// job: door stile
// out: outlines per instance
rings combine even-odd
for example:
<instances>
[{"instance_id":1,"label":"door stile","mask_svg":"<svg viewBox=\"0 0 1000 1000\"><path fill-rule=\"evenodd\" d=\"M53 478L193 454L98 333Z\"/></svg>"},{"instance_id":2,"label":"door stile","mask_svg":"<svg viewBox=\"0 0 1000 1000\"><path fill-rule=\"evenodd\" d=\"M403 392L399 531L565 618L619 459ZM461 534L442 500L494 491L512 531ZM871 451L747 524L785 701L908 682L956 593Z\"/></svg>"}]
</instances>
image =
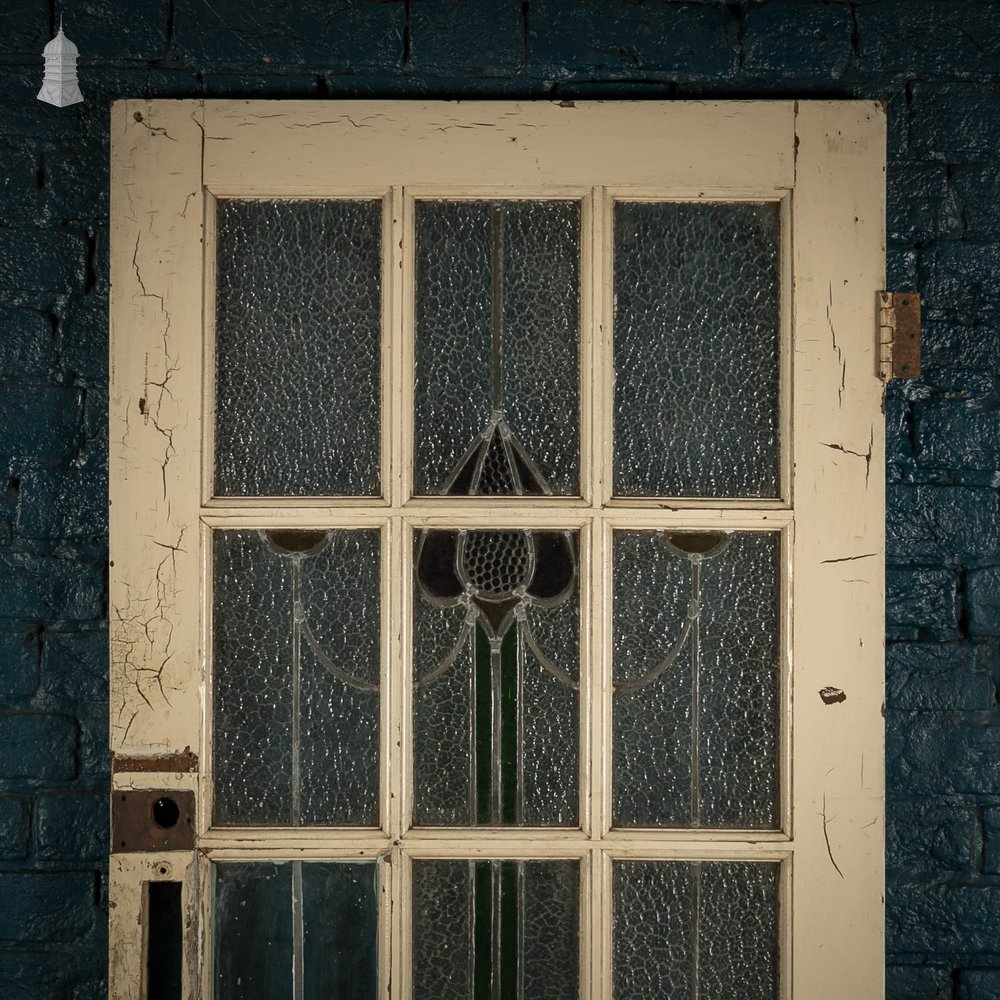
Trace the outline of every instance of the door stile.
<instances>
[{"instance_id":1,"label":"door stile","mask_svg":"<svg viewBox=\"0 0 1000 1000\"><path fill-rule=\"evenodd\" d=\"M795 517L794 641L796 676L793 735L796 858L794 872L794 995L799 998L881 997L883 986L883 795L884 490L881 398L882 385L876 374L875 302L884 280L884 109L870 102L798 104L794 239L795 320L796 325L794 425Z\"/></svg>"}]
</instances>

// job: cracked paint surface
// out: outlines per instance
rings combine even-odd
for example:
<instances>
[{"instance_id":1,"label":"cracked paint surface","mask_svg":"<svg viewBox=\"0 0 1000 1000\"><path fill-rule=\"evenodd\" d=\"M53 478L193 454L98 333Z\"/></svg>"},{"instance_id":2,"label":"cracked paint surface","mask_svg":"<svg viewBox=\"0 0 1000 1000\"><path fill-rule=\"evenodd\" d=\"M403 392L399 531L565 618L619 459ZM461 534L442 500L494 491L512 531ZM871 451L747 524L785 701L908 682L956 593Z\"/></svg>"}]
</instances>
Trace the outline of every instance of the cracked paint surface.
<instances>
[{"instance_id":1,"label":"cracked paint surface","mask_svg":"<svg viewBox=\"0 0 1000 1000\"><path fill-rule=\"evenodd\" d=\"M197 599L183 581L197 578L197 547L190 542L197 498L189 484L199 481L200 416L179 401L198 397L200 353L184 353L175 324L179 316L180 330L200 329L202 212L189 211L203 190L201 159L204 146L197 115L188 106L166 108L133 102L124 115L126 136L133 149L133 170L113 188L113 198L122 209L113 230L112 332L114 365L111 380L111 451L122 481L114 487L112 505L109 630L112 661L111 727L113 748L149 753L176 752L197 744L198 692L192 666L197 660ZM142 176L154 175L182 211L165 219L159 212L160 191L150 191ZM186 589L192 602L187 608L179 602Z\"/></svg>"}]
</instances>

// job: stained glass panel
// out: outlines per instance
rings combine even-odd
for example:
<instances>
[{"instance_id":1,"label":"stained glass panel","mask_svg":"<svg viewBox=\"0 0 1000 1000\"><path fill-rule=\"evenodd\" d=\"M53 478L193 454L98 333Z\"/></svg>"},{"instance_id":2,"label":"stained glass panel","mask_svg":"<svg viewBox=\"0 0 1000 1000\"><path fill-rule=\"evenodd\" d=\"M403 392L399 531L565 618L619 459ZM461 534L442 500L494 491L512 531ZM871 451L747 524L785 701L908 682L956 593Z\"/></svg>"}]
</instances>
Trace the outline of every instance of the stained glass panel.
<instances>
[{"instance_id":1,"label":"stained glass panel","mask_svg":"<svg viewBox=\"0 0 1000 1000\"><path fill-rule=\"evenodd\" d=\"M613 995L620 1000L733 1000L776 1000L778 993L778 895L780 864L767 862L689 862L639 861L613 864Z\"/></svg>"},{"instance_id":2,"label":"stained glass panel","mask_svg":"<svg viewBox=\"0 0 1000 1000\"><path fill-rule=\"evenodd\" d=\"M579 411L580 205L575 202L420 202L416 208L415 492L419 494L579 494Z\"/></svg>"},{"instance_id":3,"label":"stained glass panel","mask_svg":"<svg viewBox=\"0 0 1000 1000\"><path fill-rule=\"evenodd\" d=\"M219 200L217 226L215 491L220 496L286 496L375 495L379 493L381 277L381 204L376 201L253 201Z\"/></svg>"},{"instance_id":4,"label":"stained glass panel","mask_svg":"<svg viewBox=\"0 0 1000 1000\"><path fill-rule=\"evenodd\" d=\"M577 1000L579 991L579 868L577 861L418 861L413 862L413 997L417 1000L467 1000L471 997L544 1000Z\"/></svg>"},{"instance_id":5,"label":"stained glass panel","mask_svg":"<svg viewBox=\"0 0 1000 1000\"><path fill-rule=\"evenodd\" d=\"M617 202L614 209L614 493L620 496L775 497L779 488L779 211L777 203L651 203Z\"/></svg>"},{"instance_id":6,"label":"stained glass panel","mask_svg":"<svg viewBox=\"0 0 1000 1000\"><path fill-rule=\"evenodd\" d=\"M614 537L614 657L613 816L616 827L658 827L774 828L778 822L779 622L779 536L773 532L676 532L620 531Z\"/></svg>"},{"instance_id":7,"label":"stained glass panel","mask_svg":"<svg viewBox=\"0 0 1000 1000\"><path fill-rule=\"evenodd\" d=\"M414 656L414 820L417 825L576 825L578 820L579 612L576 573L577 534L555 531L426 530L415 539Z\"/></svg>"},{"instance_id":8,"label":"stained glass panel","mask_svg":"<svg viewBox=\"0 0 1000 1000\"><path fill-rule=\"evenodd\" d=\"M263 997L300 997L304 1000L326 1000L332 996L346 1000L374 1000L377 993L377 865L367 862L226 862L213 865L215 890L214 975L216 1000L258 1000Z\"/></svg>"},{"instance_id":9,"label":"stained glass panel","mask_svg":"<svg viewBox=\"0 0 1000 1000\"><path fill-rule=\"evenodd\" d=\"M372 530L272 531L219 531L214 534L213 628L213 680L214 820L222 825L375 825L378 799L379 721L379 535Z\"/></svg>"}]
</instances>

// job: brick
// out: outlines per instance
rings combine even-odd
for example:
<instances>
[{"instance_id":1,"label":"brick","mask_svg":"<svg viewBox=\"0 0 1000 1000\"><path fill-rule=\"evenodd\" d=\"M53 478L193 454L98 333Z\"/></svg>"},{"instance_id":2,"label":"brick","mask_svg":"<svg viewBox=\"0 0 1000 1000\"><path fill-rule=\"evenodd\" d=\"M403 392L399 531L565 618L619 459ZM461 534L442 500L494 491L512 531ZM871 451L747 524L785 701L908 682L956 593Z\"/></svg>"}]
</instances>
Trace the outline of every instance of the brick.
<instances>
[{"instance_id":1,"label":"brick","mask_svg":"<svg viewBox=\"0 0 1000 1000\"><path fill-rule=\"evenodd\" d=\"M39 679L39 644L37 631L16 630L0 632L0 699L21 699L33 697L38 687Z\"/></svg>"},{"instance_id":2,"label":"brick","mask_svg":"<svg viewBox=\"0 0 1000 1000\"><path fill-rule=\"evenodd\" d=\"M102 706L80 720L80 780L90 787L107 787L110 783L110 760L108 750L108 715L106 706Z\"/></svg>"},{"instance_id":3,"label":"brick","mask_svg":"<svg viewBox=\"0 0 1000 1000\"><path fill-rule=\"evenodd\" d=\"M301 75L290 75L286 73L216 73L210 72L205 74L203 81L203 92L206 97L217 98L282 98L280 99L314 97L319 94L321 79L317 74Z\"/></svg>"},{"instance_id":4,"label":"brick","mask_svg":"<svg viewBox=\"0 0 1000 1000\"><path fill-rule=\"evenodd\" d=\"M0 980L4 985L3 1000L65 1000L68 991L78 974L75 968L80 965L83 958L81 942L76 942L75 946L36 951L28 951L21 948L0 952Z\"/></svg>"},{"instance_id":5,"label":"brick","mask_svg":"<svg viewBox=\"0 0 1000 1000\"><path fill-rule=\"evenodd\" d=\"M104 506L107 502L108 416L108 389L92 387L86 390L84 413L84 429L85 443L79 454L79 462L91 476L98 476L94 483L101 491L99 501Z\"/></svg>"},{"instance_id":6,"label":"brick","mask_svg":"<svg viewBox=\"0 0 1000 1000\"><path fill-rule=\"evenodd\" d=\"M949 188L945 163L918 163L903 161L894 161L887 164L887 233L889 239L911 242L928 240L943 234L961 234L961 217L955 218L956 205L954 195Z\"/></svg>"},{"instance_id":7,"label":"brick","mask_svg":"<svg viewBox=\"0 0 1000 1000\"><path fill-rule=\"evenodd\" d=\"M43 461L66 459L73 455L79 442L82 412L82 395L79 389L72 387L47 387L0 385L0 454L8 456L21 456Z\"/></svg>"},{"instance_id":8,"label":"brick","mask_svg":"<svg viewBox=\"0 0 1000 1000\"><path fill-rule=\"evenodd\" d=\"M87 979L75 985L70 995L70 1000L106 1000L108 993L107 979L103 977Z\"/></svg>"},{"instance_id":9,"label":"brick","mask_svg":"<svg viewBox=\"0 0 1000 1000\"><path fill-rule=\"evenodd\" d=\"M106 151L87 152L78 150L48 152L44 158L46 208L57 218L67 220L106 219L108 214L109 163Z\"/></svg>"},{"instance_id":10,"label":"brick","mask_svg":"<svg viewBox=\"0 0 1000 1000\"><path fill-rule=\"evenodd\" d=\"M971 0L950 0L945 4L931 0L882 0L876 3L859 5L857 11L860 62L869 73L889 73L924 79L940 76L972 76L997 72L1000 68L1000 11L995 4Z\"/></svg>"},{"instance_id":11,"label":"brick","mask_svg":"<svg viewBox=\"0 0 1000 1000\"><path fill-rule=\"evenodd\" d=\"M892 380L886 387L885 410L886 436L886 461L890 463L912 458L912 448L910 438L910 426L912 418L911 404L898 390L898 382Z\"/></svg>"},{"instance_id":12,"label":"brick","mask_svg":"<svg viewBox=\"0 0 1000 1000\"><path fill-rule=\"evenodd\" d=\"M909 883L894 885L890 884L887 888L887 949L892 952L920 953L946 955L952 958L994 952L1000 931L1000 886L959 886Z\"/></svg>"},{"instance_id":13,"label":"brick","mask_svg":"<svg viewBox=\"0 0 1000 1000\"><path fill-rule=\"evenodd\" d=\"M108 698L108 636L105 629L99 631L69 632L48 630L45 634L42 656L41 689L44 696L74 702L86 702L105 703Z\"/></svg>"},{"instance_id":14,"label":"brick","mask_svg":"<svg viewBox=\"0 0 1000 1000\"><path fill-rule=\"evenodd\" d=\"M979 369L992 372L1000 368L1000 317L980 316L972 323L964 323L946 319L930 318L922 320L921 343L922 364L925 370L939 370L943 368L962 368Z\"/></svg>"},{"instance_id":15,"label":"brick","mask_svg":"<svg viewBox=\"0 0 1000 1000\"><path fill-rule=\"evenodd\" d=\"M89 0L73 9L72 33L67 23L67 32L78 47L82 56L90 60L150 60L162 58L165 53L168 5L164 0Z\"/></svg>"},{"instance_id":16,"label":"brick","mask_svg":"<svg viewBox=\"0 0 1000 1000\"><path fill-rule=\"evenodd\" d=\"M108 848L108 802L104 795L72 792L68 793L40 795L36 800L34 830L34 852L37 857L46 860L100 860L106 855Z\"/></svg>"},{"instance_id":17,"label":"brick","mask_svg":"<svg viewBox=\"0 0 1000 1000\"><path fill-rule=\"evenodd\" d=\"M403 0L309 0L255 7L251 18L241 0L188 0L174 8L173 39L177 55L184 64L221 71L233 69L249 70L256 66L281 67L310 67L341 72L397 68L402 58L406 8Z\"/></svg>"},{"instance_id":18,"label":"brick","mask_svg":"<svg viewBox=\"0 0 1000 1000\"><path fill-rule=\"evenodd\" d=\"M887 487L887 561L892 562L929 562L950 565L968 565L977 561L989 561L1000 557L1000 494L992 488L898 484ZM917 407L917 431L922 410Z\"/></svg>"},{"instance_id":19,"label":"brick","mask_svg":"<svg viewBox=\"0 0 1000 1000\"><path fill-rule=\"evenodd\" d=\"M953 241L933 243L921 256L919 265L920 287L923 297L922 308L931 313L940 313L967 324L979 322L985 314L1000 313L1000 244L987 244Z\"/></svg>"},{"instance_id":20,"label":"brick","mask_svg":"<svg viewBox=\"0 0 1000 1000\"><path fill-rule=\"evenodd\" d=\"M36 100L35 96L41 83L40 69L42 65L41 52L39 48L37 59L31 66L0 66L0 85L6 95L17 94L23 96L21 101L5 101L3 107L4 141L8 143L31 140L50 142L73 140L78 132L83 104L61 109Z\"/></svg>"},{"instance_id":21,"label":"brick","mask_svg":"<svg viewBox=\"0 0 1000 1000\"><path fill-rule=\"evenodd\" d=\"M60 363L73 380L84 385L106 385L108 378L108 307L106 301L89 297L71 300L59 328L58 338Z\"/></svg>"},{"instance_id":22,"label":"brick","mask_svg":"<svg viewBox=\"0 0 1000 1000\"><path fill-rule=\"evenodd\" d=\"M911 116L911 151L922 158L942 157L950 163L989 160L1000 152L1000 89L978 83L917 83L913 89L914 96Z\"/></svg>"},{"instance_id":23,"label":"brick","mask_svg":"<svg viewBox=\"0 0 1000 1000\"><path fill-rule=\"evenodd\" d=\"M989 241L996 239L1000 228L1000 174L992 163L988 165L973 164L957 165L950 170L950 182L961 209L964 226L965 239Z\"/></svg>"},{"instance_id":24,"label":"brick","mask_svg":"<svg viewBox=\"0 0 1000 1000\"><path fill-rule=\"evenodd\" d=\"M959 972L958 983L957 1000L1000 1000L1000 969L964 969Z\"/></svg>"},{"instance_id":25,"label":"brick","mask_svg":"<svg viewBox=\"0 0 1000 1000\"><path fill-rule=\"evenodd\" d=\"M520 0L498 0L479 6L474 17L461 16L467 8L458 0L422 0L410 6L410 32L411 44L407 69L437 75L450 75L472 72L479 74L502 76L521 67L524 53L523 26Z\"/></svg>"},{"instance_id":26,"label":"brick","mask_svg":"<svg viewBox=\"0 0 1000 1000\"><path fill-rule=\"evenodd\" d=\"M952 1000L952 990L951 969L947 967L922 965L918 966L907 966L889 965L886 974L886 1000Z\"/></svg>"},{"instance_id":27,"label":"brick","mask_svg":"<svg viewBox=\"0 0 1000 1000\"><path fill-rule=\"evenodd\" d=\"M813 77L840 78L848 66L851 54L853 26L850 9L841 3L809 3L807 16L803 16L802 4L793 0L776 0L746 9L744 29L744 71L751 76L808 78Z\"/></svg>"},{"instance_id":28,"label":"brick","mask_svg":"<svg viewBox=\"0 0 1000 1000\"><path fill-rule=\"evenodd\" d=\"M77 773L77 752L78 730L76 722L68 716L26 712L0 714L0 778L43 778L60 780L73 779Z\"/></svg>"},{"instance_id":29,"label":"brick","mask_svg":"<svg viewBox=\"0 0 1000 1000\"><path fill-rule=\"evenodd\" d=\"M20 309L11 309L0 312L0 335L4 348L0 356L0 371L6 380L50 378L54 367L54 338L52 325L47 316L38 310Z\"/></svg>"},{"instance_id":30,"label":"brick","mask_svg":"<svg viewBox=\"0 0 1000 1000\"><path fill-rule=\"evenodd\" d=\"M913 711L976 711L992 709L995 705L996 687L989 668L978 661L970 644L966 642L942 643L903 643L889 643L886 652L886 667L887 679L886 708Z\"/></svg>"},{"instance_id":31,"label":"brick","mask_svg":"<svg viewBox=\"0 0 1000 1000\"><path fill-rule=\"evenodd\" d=\"M887 715L887 785L900 795L926 795L935 796L1000 794L1000 726L996 725L994 715L984 713L955 715L889 711Z\"/></svg>"},{"instance_id":32,"label":"brick","mask_svg":"<svg viewBox=\"0 0 1000 1000\"><path fill-rule=\"evenodd\" d=\"M983 839L976 806L947 801L905 800L893 799L886 803L886 864L896 877L921 875L927 878L949 872L969 874L978 872L983 849Z\"/></svg>"},{"instance_id":33,"label":"brick","mask_svg":"<svg viewBox=\"0 0 1000 1000\"><path fill-rule=\"evenodd\" d=\"M80 938L91 928L94 918L94 886L92 874L84 872L62 872L53 874L0 872L0 897L5 901L0 910L0 941L24 943L35 942L69 942Z\"/></svg>"},{"instance_id":34,"label":"brick","mask_svg":"<svg viewBox=\"0 0 1000 1000\"><path fill-rule=\"evenodd\" d=\"M723 5L640 3L610 5L592 0L567 5L557 0L532 0L528 9L528 71L533 75L556 79L598 70L602 77L627 78L659 74L666 78L682 80L714 79L728 75L735 69L737 58L737 22Z\"/></svg>"},{"instance_id":35,"label":"brick","mask_svg":"<svg viewBox=\"0 0 1000 1000\"><path fill-rule=\"evenodd\" d=\"M925 369L920 377L912 380L903 380L900 384L902 394L908 399L914 401L958 400L977 406L995 405L1000 397L1000 386L996 373L951 366L943 370Z\"/></svg>"},{"instance_id":36,"label":"brick","mask_svg":"<svg viewBox=\"0 0 1000 1000\"><path fill-rule=\"evenodd\" d=\"M26 800L18 796L0 795L0 858L8 860L19 860L27 857L28 847L29 815Z\"/></svg>"},{"instance_id":37,"label":"brick","mask_svg":"<svg viewBox=\"0 0 1000 1000\"><path fill-rule=\"evenodd\" d=\"M8 220L13 216L21 219L25 212L33 212L38 210L38 194L36 182L36 158L33 151L27 147L19 149L0 149L0 206Z\"/></svg>"},{"instance_id":38,"label":"brick","mask_svg":"<svg viewBox=\"0 0 1000 1000\"><path fill-rule=\"evenodd\" d=\"M25 471L20 481L16 530L20 536L35 539L60 539L100 536L107 534L107 497L105 484L88 471L36 469Z\"/></svg>"},{"instance_id":39,"label":"brick","mask_svg":"<svg viewBox=\"0 0 1000 1000\"><path fill-rule=\"evenodd\" d=\"M969 625L970 634L974 636L1000 636L1000 566L969 571L966 582Z\"/></svg>"},{"instance_id":40,"label":"brick","mask_svg":"<svg viewBox=\"0 0 1000 1000\"><path fill-rule=\"evenodd\" d=\"M87 242L77 235L66 232L40 229L0 229L0 290L20 290L33 289L60 292L82 291L84 285Z\"/></svg>"},{"instance_id":41,"label":"brick","mask_svg":"<svg viewBox=\"0 0 1000 1000\"><path fill-rule=\"evenodd\" d=\"M101 617L103 613L105 588L103 567L91 564L56 558L30 557L0 553L0 593L5 594L5 601L0 607L0 619L49 621L58 620L88 621Z\"/></svg>"},{"instance_id":42,"label":"brick","mask_svg":"<svg viewBox=\"0 0 1000 1000\"><path fill-rule=\"evenodd\" d=\"M916 290L919 286L918 269L918 252L908 244L891 243L887 246L886 255L886 287L896 291Z\"/></svg>"},{"instance_id":43,"label":"brick","mask_svg":"<svg viewBox=\"0 0 1000 1000\"><path fill-rule=\"evenodd\" d=\"M49 8L45 0L5 0L4 9L3 54L39 57L49 39Z\"/></svg>"},{"instance_id":44,"label":"brick","mask_svg":"<svg viewBox=\"0 0 1000 1000\"><path fill-rule=\"evenodd\" d=\"M88 234L93 244L93 251L89 262L91 270L87 277L88 285L87 292L94 295L101 300L107 300L110 290L109 267L109 231L107 221L101 224L94 224Z\"/></svg>"},{"instance_id":45,"label":"brick","mask_svg":"<svg viewBox=\"0 0 1000 1000\"><path fill-rule=\"evenodd\" d=\"M1000 409L996 408L998 401L990 409L957 401L934 401L918 406L915 411L915 433L918 464L925 466L938 466L954 469L1000 470Z\"/></svg>"},{"instance_id":46,"label":"brick","mask_svg":"<svg viewBox=\"0 0 1000 1000\"><path fill-rule=\"evenodd\" d=\"M886 619L890 638L945 640L956 638L958 634L958 601L955 574L947 570L932 568L905 569L889 568L886 575Z\"/></svg>"},{"instance_id":47,"label":"brick","mask_svg":"<svg viewBox=\"0 0 1000 1000\"><path fill-rule=\"evenodd\" d=\"M989 875L1000 875L1000 807L996 806L984 808L983 815L983 825L985 842L984 859L984 872Z\"/></svg>"}]
</instances>

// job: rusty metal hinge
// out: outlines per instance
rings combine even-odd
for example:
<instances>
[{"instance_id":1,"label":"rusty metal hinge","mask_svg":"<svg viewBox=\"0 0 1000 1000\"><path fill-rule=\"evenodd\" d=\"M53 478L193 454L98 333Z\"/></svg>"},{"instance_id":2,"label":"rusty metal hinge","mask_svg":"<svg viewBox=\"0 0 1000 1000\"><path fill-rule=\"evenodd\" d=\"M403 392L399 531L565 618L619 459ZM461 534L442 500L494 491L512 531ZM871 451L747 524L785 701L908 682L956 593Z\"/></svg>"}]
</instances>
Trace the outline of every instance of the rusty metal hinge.
<instances>
[{"instance_id":1,"label":"rusty metal hinge","mask_svg":"<svg viewBox=\"0 0 1000 1000\"><path fill-rule=\"evenodd\" d=\"M920 294L915 292L883 292L878 293L879 303L879 375L884 380L896 378L917 378L920 374Z\"/></svg>"}]
</instances>

